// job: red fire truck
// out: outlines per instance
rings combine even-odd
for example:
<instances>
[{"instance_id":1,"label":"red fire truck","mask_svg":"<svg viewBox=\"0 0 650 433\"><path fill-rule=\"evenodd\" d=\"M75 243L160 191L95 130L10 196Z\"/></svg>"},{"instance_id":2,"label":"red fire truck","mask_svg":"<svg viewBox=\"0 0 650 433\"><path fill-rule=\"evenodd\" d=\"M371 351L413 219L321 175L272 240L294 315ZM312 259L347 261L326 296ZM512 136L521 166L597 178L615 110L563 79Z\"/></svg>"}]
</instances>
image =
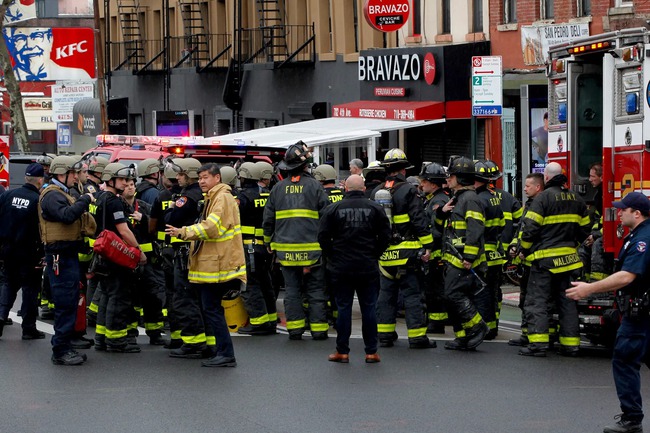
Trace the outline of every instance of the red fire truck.
<instances>
[{"instance_id":1,"label":"red fire truck","mask_svg":"<svg viewBox=\"0 0 650 433\"><path fill-rule=\"evenodd\" d=\"M9 171L8 173L9 165L9 146L8 137L0 137L0 185L4 186L5 188L8 187L9 177Z\"/></svg>"},{"instance_id":2,"label":"red fire truck","mask_svg":"<svg viewBox=\"0 0 650 433\"><path fill-rule=\"evenodd\" d=\"M548 160L560 163L566 170L572 188L588 198L594 193L588 181L590 164L602 161L603 171L603 237L605 251L616 255L620 247L623 230L618 221L616 209L611 205L612 201L619 200L631 191L640 191L650 196L650 117L644 114L650 109L650 33L646 28L636 28L595 35L550 47L547 73L549 80L549 105ZM591 330L598 334L603 334L602 325L607 325L607 318L613 307L612 296L604 295L581 304L581 322L588 337Z\"/></svg>"}]
</instances>

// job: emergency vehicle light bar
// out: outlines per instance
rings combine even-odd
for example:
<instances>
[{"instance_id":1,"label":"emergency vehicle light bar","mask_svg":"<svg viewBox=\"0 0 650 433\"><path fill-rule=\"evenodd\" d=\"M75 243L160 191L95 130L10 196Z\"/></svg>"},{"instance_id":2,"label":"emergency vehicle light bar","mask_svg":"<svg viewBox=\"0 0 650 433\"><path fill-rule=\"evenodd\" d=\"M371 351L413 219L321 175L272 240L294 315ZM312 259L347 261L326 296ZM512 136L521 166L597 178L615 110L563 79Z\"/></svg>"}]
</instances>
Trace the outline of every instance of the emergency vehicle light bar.
<instances>
[{"instance_id":1,"label":"emergency vehicle light bar","mask_svg":"<svg viewBox=\"0 0 650 433\"><path fill-rule=\"evenodd\" d=\"M582 54L586 52L591 52L609 48L614 45L609 41L600 42L583 45L578 46L568 49L569 54Z\"/></svg>"}]
</instances>

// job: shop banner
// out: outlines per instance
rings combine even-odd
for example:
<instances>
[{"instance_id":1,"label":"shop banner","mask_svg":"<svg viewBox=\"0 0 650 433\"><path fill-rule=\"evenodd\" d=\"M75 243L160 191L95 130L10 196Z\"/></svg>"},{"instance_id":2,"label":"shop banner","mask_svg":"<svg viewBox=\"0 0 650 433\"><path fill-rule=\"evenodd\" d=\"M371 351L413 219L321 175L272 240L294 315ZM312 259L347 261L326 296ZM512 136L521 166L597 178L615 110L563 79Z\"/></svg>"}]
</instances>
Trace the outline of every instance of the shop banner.
<instances>
[{"instance_id":1,"label":"shop banner","mask_svg":"<svg viewBox=\"0 0 650 433\"><path fill-rule=\"evenodd\" d=\"M93 82L58 82L52 88L53 122L73 122L73 108L77 101L94 97L94 87Z\"/></svg>"},{"instance_id":2,"label":"shop banner","mask_svg":"<svg viewBox=\"0 0 650 433\"><path fill-rule=\"evenodd\" d=\"M550 46L565 42L569 42L578 38L589 36L589 25L586 23L577 23L575 24L568 23L564 24L543 26L521 26L521 41L524 64L529 65L544 65L548 56L548 50Z\"/></svg>"}]
</instances>

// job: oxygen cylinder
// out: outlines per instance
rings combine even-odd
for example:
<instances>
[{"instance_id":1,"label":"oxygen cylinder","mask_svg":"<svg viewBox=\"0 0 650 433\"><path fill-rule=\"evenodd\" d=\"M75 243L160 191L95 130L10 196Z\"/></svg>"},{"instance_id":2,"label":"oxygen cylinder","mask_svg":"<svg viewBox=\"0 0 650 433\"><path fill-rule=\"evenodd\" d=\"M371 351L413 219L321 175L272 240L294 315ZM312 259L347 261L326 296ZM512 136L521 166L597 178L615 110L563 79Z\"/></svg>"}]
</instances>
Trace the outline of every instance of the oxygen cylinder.
<instances>
[{"instance_id":1,"label":"oxygen cylinder","mask_svg":"<svg viewBox=\"0 0 650 433\"><path fill-rule=\"evenodd\" d=\"M375 197L374 199L377 203L383 207L386 214L389 220L389 222L392 226L392 209L393 205L392 196L389 191L384 189L380 189L375 193Z\"/></svg>"}]
</instances>

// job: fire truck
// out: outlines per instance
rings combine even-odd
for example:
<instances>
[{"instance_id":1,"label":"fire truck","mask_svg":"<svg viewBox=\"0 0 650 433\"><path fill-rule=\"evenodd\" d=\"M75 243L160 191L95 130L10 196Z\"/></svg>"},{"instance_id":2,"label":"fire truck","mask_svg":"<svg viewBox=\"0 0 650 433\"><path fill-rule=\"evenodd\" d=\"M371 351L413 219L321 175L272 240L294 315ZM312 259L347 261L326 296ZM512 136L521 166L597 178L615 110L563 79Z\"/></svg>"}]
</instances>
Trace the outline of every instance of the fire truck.
<instances>
[{"instance_id":1,"label":"fire truck","mask_svg":"<svg viewBox=\"0 0 650 433\"><path fill-rule=\"evenodd\" d=\"M5 188L8 187L9 177L9 144L8 137L0 137L0 185L4 186Z\"/></svg>"},{"instance_id":2,"label":"fire truck","mask_svg":"<svg viewBox=\"0 0 650 433\"><path fill-rule=\"evenodd\" d=\"M547 70L549 95L548 160L560 163L566 171L572 189L589 198L594 192L588 181L590 164L601 161L603 168L603 238L605 252L617 255L624 231L617 219L617 211L611 204L633 190L650 194L650 116L645 116L645 111L650 109L650 34L646 28L635 28L600 34L549 47ZM581 325L588 338L597 343L611 343L618 322L612 294L604 294L580 303Z\"/></svg>"}]
</instances>

